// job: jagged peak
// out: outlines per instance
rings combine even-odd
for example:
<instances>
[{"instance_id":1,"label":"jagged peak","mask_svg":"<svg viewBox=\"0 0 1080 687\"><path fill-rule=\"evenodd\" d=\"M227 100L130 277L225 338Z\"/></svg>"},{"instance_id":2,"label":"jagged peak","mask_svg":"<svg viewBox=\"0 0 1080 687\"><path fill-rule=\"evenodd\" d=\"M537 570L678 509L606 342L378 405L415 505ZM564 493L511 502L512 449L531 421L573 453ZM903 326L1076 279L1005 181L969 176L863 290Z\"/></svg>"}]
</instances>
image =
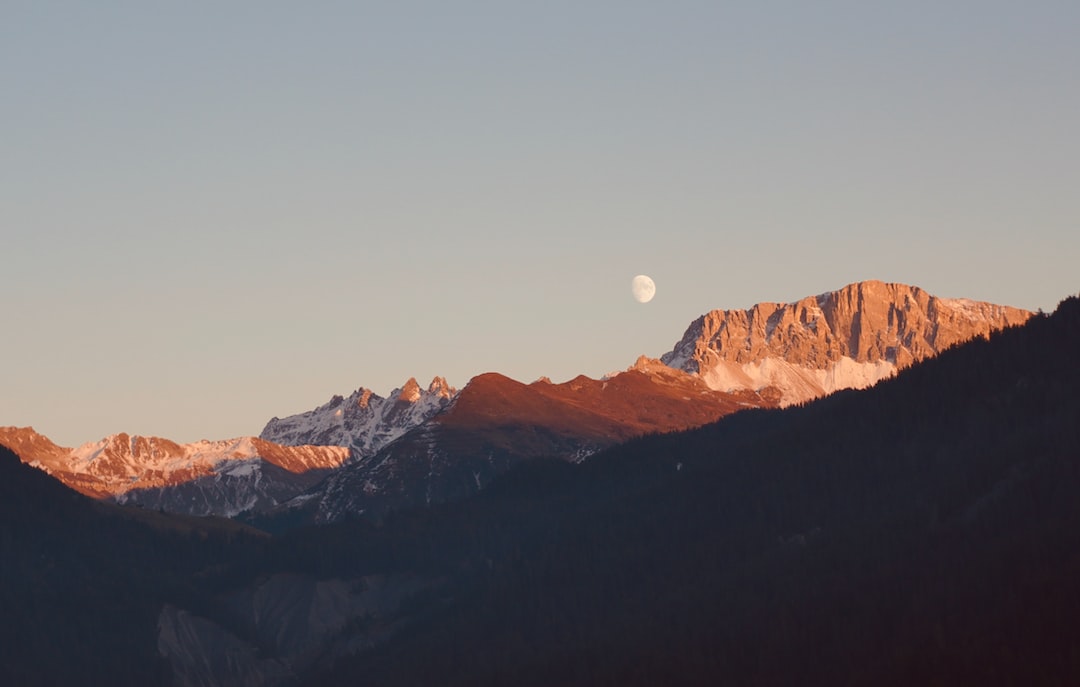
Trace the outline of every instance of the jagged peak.
<instances>
[{"instance_id":1,"label":"jagged peak","mask_svg":"<svg viewBox=\"0 0 1080 687\"><path fill-rule=\"evenodd\" d=\"M421 395L421 389L418 383L414 377L410 377L400 389L396 395L398 400L412 403L420 399Z\"/></svg>"},{"instance_id":2,"label":"jagged peak","mask_svg":"<svg viewBox=\"0 0 1080 687\"><path fill-rule=\"evenodd\" d=\"M369 389L361 387L355 394L357 406L361 408L368 408L373 392Z\"/></svg>"},{"instance_id":3,"label":"jagged peak","mask_svg":"<svg viewBox=\"0 0 1080 687\"><path fill-rule=\"evenodd\" d=\"M351 447L359 457L372 455L384 445L445 407L458 393L442 376L436 376L426 390L421 388L415 377L411 377L400 387L394 389L384 397L363 386L359 387L341 404L334 406L329 404L304 412L273 420L265 426L258 438L289 446L311 445L331 445Z\"/></svg>"},{"instance_id":4,"label":"jagged peak","mask_svg":"<svg viewBox=\"0 0 1080 687\"><path fill-rule=\"evenodd\" d=\"M457 390L450 386L445 377L439 376L435 376L429 385L427 393L436 395L443 398L450 398Z\"/></svg>"},{"instance_id":5,"label":"jagged peak","mask_svg":"<svg viewBox=\"0 0 1080 687\"><path fill-rule=\"evenodd\" d=\"M651 358L645 355L640 355L632 366L628 367L628 371L632 370L642 372L652 372L663 369L668 369L666 365L658 359Z\"/></svg>"}]
</instances>

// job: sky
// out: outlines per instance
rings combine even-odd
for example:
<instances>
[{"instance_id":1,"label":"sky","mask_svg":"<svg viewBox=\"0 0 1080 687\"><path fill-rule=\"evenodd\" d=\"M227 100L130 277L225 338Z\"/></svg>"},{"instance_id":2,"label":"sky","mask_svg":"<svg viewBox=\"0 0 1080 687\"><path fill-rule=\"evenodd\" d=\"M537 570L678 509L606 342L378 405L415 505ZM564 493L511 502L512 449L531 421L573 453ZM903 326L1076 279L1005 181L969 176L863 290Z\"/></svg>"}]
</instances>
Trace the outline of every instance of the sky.
<instances>
[{"instance_id":1,"label":"sky","mask_svg":"<svg viewBox=\"0 0 1080 687\"><path fill-rule=\"evenodd\" d=\"M1049 311L1080 286L1080 6L1074 2L641 2L630 0L315 2L67 2L0 0L0 308L0 425L31 426L69 447L119 432L161 436L184 442L258 434L270 418L304 411L365 386L384 396L413 376L425 385L437 374L459 388L476 374L493 370L523 381L602 375L670 350L693 319L710 310L792 301L869 278L914 284L932 293ZM658 293L647 305L633 301L629 283L636 273L653 277Z\"/></svg>"}]
</instances>

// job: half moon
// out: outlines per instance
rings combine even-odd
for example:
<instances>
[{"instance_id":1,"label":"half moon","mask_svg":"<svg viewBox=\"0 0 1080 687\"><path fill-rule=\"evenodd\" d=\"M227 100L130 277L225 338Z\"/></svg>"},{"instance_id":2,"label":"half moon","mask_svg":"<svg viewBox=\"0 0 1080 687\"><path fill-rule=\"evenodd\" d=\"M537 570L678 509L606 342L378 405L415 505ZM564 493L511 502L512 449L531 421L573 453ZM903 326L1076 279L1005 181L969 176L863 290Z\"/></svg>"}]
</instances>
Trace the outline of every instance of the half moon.
<instances>
[{"instance_id":1,"label":"half moon","mask_svg":"<svg viewBox=\"0 0 1080 687\"><path fill-rule=\"evenodd\" d=\"M654 281L649 277L645 275L638 275L633 278L631 286L632 293L635 300L640 303L647 303L654 297L656 290Z\"/></svg>"}]
</instances>

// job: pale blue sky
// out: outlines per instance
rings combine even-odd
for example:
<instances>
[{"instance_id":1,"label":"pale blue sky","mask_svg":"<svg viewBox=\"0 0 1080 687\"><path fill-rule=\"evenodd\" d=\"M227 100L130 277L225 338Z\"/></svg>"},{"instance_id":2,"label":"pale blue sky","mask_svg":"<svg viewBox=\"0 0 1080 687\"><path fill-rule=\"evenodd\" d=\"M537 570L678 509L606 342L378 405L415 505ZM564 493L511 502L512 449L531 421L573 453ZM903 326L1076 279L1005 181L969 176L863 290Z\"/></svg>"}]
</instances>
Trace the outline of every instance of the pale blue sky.
<instances>
[{"instance_id":1,"label":"pale blue sky","mask_svg":"<svg viewBox=\"0 0 1080 687\"><path fill-rule=\"evenodd\" d=\"M1080 11L1076 2L570 2L6 2L0 3L0 224L3 234L0 424L31 425L68 446L124 431L189 441L258 433L269 417L300 412L364 385L383 395L412 375L425 384L438 373L459 387L476 373L493 370L518 378L596 376L668 350L693 318L713 308L742 308L764 300L788 301L868 278L913 283L934 293L1048 310L1080 287ZM632 301L629 280L640 272L655 278L658 296L646 306Z\"/></svg>"}]
</instances>

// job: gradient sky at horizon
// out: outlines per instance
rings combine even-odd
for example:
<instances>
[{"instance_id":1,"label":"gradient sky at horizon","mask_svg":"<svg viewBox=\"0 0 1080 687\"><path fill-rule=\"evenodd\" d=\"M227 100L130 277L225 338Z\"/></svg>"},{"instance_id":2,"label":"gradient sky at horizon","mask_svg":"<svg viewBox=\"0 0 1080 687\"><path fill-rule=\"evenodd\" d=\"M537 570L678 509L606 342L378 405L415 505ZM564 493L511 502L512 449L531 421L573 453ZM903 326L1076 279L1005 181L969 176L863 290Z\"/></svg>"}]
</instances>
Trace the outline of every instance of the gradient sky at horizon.
<instances>
[{"instance_id":1,"label":"gradient sky at horizon","mask_svg":"<svg viewBox=\"0 0 1080 687\"><path fill-rule=\"evenodd\" d=\"M868 278L915 284L935 294L1048 310L1080 288L1080 6L1070 2L614 2L316 2L142 3L5 2L0 9L1 122L0 211L3 239L0 425L31 425L65 446L123 431L189 441L257 434L269 418L300 412L364 385L384 395L413 375L423 384L440 374L460 388L472 375L494 370L524 381L600 375L669 350L692 320L707 310L795 300ZM632 300L629 280L641 272L655 278L658 295L646 306Z\"/></svg>"}]
</instances>

